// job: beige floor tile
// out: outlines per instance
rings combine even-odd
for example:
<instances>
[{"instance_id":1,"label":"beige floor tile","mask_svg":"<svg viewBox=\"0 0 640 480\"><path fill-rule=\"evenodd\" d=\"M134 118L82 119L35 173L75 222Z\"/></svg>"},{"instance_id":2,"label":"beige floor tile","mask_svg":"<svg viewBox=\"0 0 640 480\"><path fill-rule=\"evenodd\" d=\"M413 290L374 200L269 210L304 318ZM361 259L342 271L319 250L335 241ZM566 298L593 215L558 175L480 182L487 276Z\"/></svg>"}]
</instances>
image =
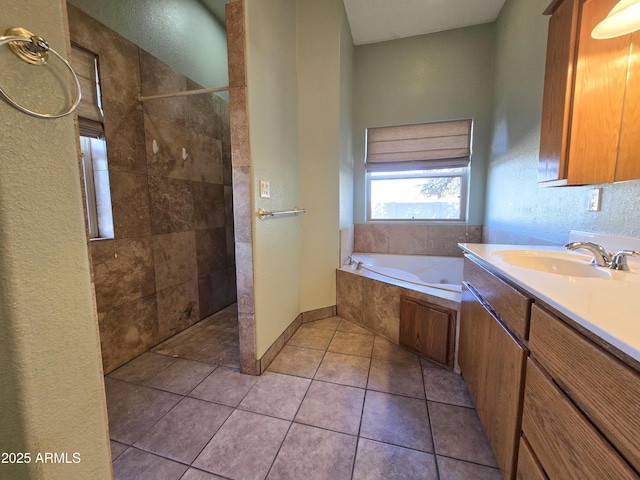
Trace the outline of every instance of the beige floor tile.
<instances>
[{"instance_id":1,"label":"beige floor tile","mask_svg":"<svg viewBox=\"0 0 640 480\"><path fill-rule=\"evenodd\" d=\"M293 420L311 383L310 379L270 372L265 372L258 380L254 386L244 398L238 408L287 420Z\"/></svg>"},{"instance_id":2,"label":"beige floor tile","mask_svg":"<svg viewBox=\"0 0 640 480\"><path fill-rule=\"evenodd\" d=\"M433 445L426 402L423 400L376 392L368 390L366 394L360 437L362 437L426 452L433 452Z\"/></svg>"},{"instance_id":3,"label":"beige floor tile","mask_svg":"<svg viewBox=\"0 0 640 480\"><path fill-rule=\"evenodd\" d=\"M112 462L128 448L128 446L118 442L111 440L110 442L111 456Z\"/></svg>"},{"instance_id":4,"label":"beige floor tile","mask_svg":"<svg viewBox=\"0 0 640 480\"><path fill-rule=\"evenodd\" d=\"M373 357L385 360L411 364L420 365L420 360L418 355L411 352L377 335L375 338L373 353Z\"/></svg>"},{"instance_id":5,"label":"beige floor tile","mask_svg":"<svg viewBox=\"0 0 640 480\"><path fill-rule=\"evenodd\" d=\"M295 422L353 435L358 435L364 400L365 390L348 386L321 382L314 379L295 418Z\"/></svg>"},{"instance_id":6,"label":"beige floor tile","mask_svg":"<svg viewBox=\"0 0 640 480\"><path fill-rule=\"evenodd\" d=\"M224 478L192 468L190 468L184 475L180 480L225 480Z\"/></svg>"},{"instance_id":7,"label":"beige floor tile","mask_svg":"<svg viewBox=\"0 0 640 480\"><path fill-rule=\"evenodd\" d=\"M318 380L345 385L362 388L366 387L369 370L370 360L369 358L353 356L330 352L327 351L314 378Z\"/></svg>"},{"instance_id":8,"label":"beige floor tile","mask_svg":"<svg viewBox=\"0 0 640 480\"><path fill-rule=\"evenodd\" d=\"M109 423L109 431L111 439L128 445L132 444L142 436L146 430L152 426L180 401L182 397L174 394L106 377L105 385Z\"/></svg>"},{"instance_id":9,"label":"beige floor tile","mask_svg":"<svg viewBox=\"0 0 640 480\"><path fill-rule=\"evenodd\" d=\"M375 358L371 361L371 366L367 388L372 390L423 399L425 398L425 394L422 375L422 370L419 365L413 365L395 362L391 362Z\"/></svg>"},{"instance_id":10,"label":"beige floor tile","mask_svg":"<svg viewBox=\"0 0 640 480\"><path fill-rule=\"evenodd\" d=\"M135 443L135 447L184 463L189 464L194 461L197 456L232 412L232 408L217 404L191 398L185 398L179 403L151 428Z\"/></svg>"},{"instance_id":11,"label":"beige floor tile","mask_svg":"<svg viewBox=\"0 0 640 480\"><path fill-rule=\"evenodd\" d=\"M321 362L325 354L323 351L292 346L285 345L281 351L271 363L268 368L268 371L291 375L308 378L313 378L316 373Z\"/></svg>"},{"instance_id":12,"label":"beige floor tile","mask_svg":"<svg viewBox=\"0 0 640 480\"><path fill-rule=\"evenodd\" d=\"M503 480L503 477L499 469L484 466L441 456L437 456L437 460L440 476L440 480L466 480L470 479L479 480Z\"/></svg>"},{"instance_id":13,"label":"beige floor tile","mask_svg":"<svg viewBox=\"0 0 640 480\"><path fill-rule=\"evenodd\" d=\"M268 480L300 479L309 480L349 480L351 476L356 447L357 437L304 425L293 424L287 436L268 476Z\"/></svg>"},{"instance_id":14,"label":"beige floor tile","mask_svg":"<svg viewBox=\"0 0 640 480\"><path fill-rule=\"evenodd\" d=\"M328 347L334 335L333 331L314 328L303 325L295 333L288 342L288 346L296 346L306 348L321 350L325 351Z\"/></svg>"},{"instance_id":15,"label":"beige floor tile","mask_svg":"<svg viewBox=\"0 0 640 480\"><path fill-rule=\"evenodd\" d=\"M240 410L235 410L193 463L194 466L215 474L230 478L248 480L261 480L265 478L277 454L290 426L290 422L283 420Z\"/></svg>"},{"instance_id":16,"label":"beige floor tile","mask_svg":"<svg viewBox=\"0 0 640 480\"><path fill-rule=\"evenodd\" d=\"M188 467L184 465L134 448L130 448L114 461L113 468L114 480L176 480L180 479Z\"/></svg>"},{"instance_id":17,"label":"beige floor tile","mask_svg":"<svg viewBox=\"0 0 640 480\"><path fill-rule=\"evenodd\" d=\"M340 324L338 328L339 332L351 333L365 335L373 336L375 335L371 332L347 320L343 319Z\"/></svg>"},{"instance_id":18,"label":"beige floor tile","mask_svg":"<svg viewBox=\"0 0 640 480\"><path fill-rule=\"evenodd\" d=\"M429 402L429 410L433 432L436 454L497 468L497 464L485 433L475 410L468 408L432 402Z\"/></svg>"},{"instance_id":19,"label":"beige floor tile","mask_svg":"<svg viewBox=\"0 0 640 480\"><path fill-rule=\"evenodd\" d=\"M353 480L375 480L379 479L390 480L406 480L410 479L433 480L438 480L435 457L431 454L383 443L360 438L354 470Z\"/></svg>"},{"instance_id":20,"label":"beige floor tile","mask_svg":"<svg viewBox=\"0 0 640 480\"><path fill-rule=\"evenodd\" d=\"M192 391L188 396L233 407L237 406L257 381L259 377L241 374L238 370L225 367L220 367L215 370Z\"/></svg>"},{"instance_id":21,"label":"beige floor tile","mask_svg":"<svg viewBox=\"0 0 640 480\"><path fill-rule=\"evenodd\" d=\"M466 385L462 376L454 372L445 369L431 368L423 369L423 376L425 384L426 395L428 400L460 406L473 408L474 406Z\"/></svg>"},{"instance_id":22,"label":"beige floor tile","mask_svg":"<svg viewBox=\"0 0 640 480\"><path fill-rule=\"evenodd\" d=\"M371 358L374 340L374 336L362 335L353 333L341 332L336 332L329 346L328 351L332 352Z\"/></svg>"},{"instance_id":23,"label":"beige floor tile","mask_svg":"<svg viewBox=\"0 0 640 480\"><path fill-rule=\"evenodd\" d=\"M330 317L323 319L304 323L303 326L314 328L322 329L330 331L336 331L341 321L340 317Z\"/></svg>"},{"instance_id":24,"label":"beige floor tile","mask_svg":"<svg viewBox=\"0 0 640 480\"><path fill-rule=\"evenodd\" d=\"M143 384L174 363L176 359L171 357L149 352L145 352L119 368L110 373L108 377L133 383L139 384Z\"/></svg>"},{"instance_id":25,"label":"beige floor tile","mask_svg":"<svg viewBox=\"0 0 640 480\"><path fill-rule=\"evenodd\" d=\"M178 394L185 395L194 388L214 370L216 366L211 364L180 359L177 359L174 363L149 380L145 385Z\"/></svg>"}]
</instances>

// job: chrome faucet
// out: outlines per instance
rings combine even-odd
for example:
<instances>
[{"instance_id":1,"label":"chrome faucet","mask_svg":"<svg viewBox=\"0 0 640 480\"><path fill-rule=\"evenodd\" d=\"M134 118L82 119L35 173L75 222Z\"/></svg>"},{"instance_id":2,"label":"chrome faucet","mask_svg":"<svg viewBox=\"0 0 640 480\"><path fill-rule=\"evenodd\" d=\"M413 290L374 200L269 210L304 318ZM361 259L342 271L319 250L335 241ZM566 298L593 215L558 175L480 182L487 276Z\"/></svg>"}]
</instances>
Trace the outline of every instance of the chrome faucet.
<instances>
[{"instance_id":1,"label":"chrome faucet","mask_svg":"<svg viewBox=\"0 0 640 480\"><path fill-rule=\"evenodd\" d=\"M600 245L590 242L572 242L565 245L565 248L572 250L585 249L592 253L593 257L592 264L603 267L610 267L612 264L612 254L607 253L605 249Z\"/></svg>"},{"instance_id":2,"label":"chrome faucet","mask_svg":"<svg viewBox=\"0 0 640 480\"><path fill-rule=\"evenodd\" d=\"M613 253L607 253L605 249L600 245L590 242L572 242L565 245L565 248L572 250L584 249L590 251L594 257L591 263L595 265L621 271L628 271L630 270L627 263L627 257L632 256L636 257L640 256L640 251L634 250L623 250L615 254Z\"/></svg>"}]
</instances>

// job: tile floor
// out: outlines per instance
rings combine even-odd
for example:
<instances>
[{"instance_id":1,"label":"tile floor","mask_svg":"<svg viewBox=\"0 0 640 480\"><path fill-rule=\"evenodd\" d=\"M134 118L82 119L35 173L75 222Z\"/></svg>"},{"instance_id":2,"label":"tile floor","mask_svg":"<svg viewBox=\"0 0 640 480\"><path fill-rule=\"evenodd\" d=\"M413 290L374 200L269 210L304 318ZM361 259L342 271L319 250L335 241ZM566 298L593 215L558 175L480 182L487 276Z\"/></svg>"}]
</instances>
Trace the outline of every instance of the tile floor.
<instances>
[{"instance_id":1,"label":"tile floor","mask_svg":"<svg viewBox=\"0 0 640 480\"><path fill-rule=\"evenodd\" d=\"M336 316L301 326L261 378L241 375L236 368L147 352L105 377L115 479L206 480L214 479L369 480L417 479L436 480L502 479L462 378Z\"/></svg>"},{"instance_id":2,"label":"tile floor","mask_svg":"<svg viewBox=\"0 0 640 480\"><path fill-rule=\"evenodd\" d=\"M202 362L238 368L240 367L239 350L239 336L237 303L233 304L175 335L153 348L151 352Z\"/></svg>"}]
</instances>

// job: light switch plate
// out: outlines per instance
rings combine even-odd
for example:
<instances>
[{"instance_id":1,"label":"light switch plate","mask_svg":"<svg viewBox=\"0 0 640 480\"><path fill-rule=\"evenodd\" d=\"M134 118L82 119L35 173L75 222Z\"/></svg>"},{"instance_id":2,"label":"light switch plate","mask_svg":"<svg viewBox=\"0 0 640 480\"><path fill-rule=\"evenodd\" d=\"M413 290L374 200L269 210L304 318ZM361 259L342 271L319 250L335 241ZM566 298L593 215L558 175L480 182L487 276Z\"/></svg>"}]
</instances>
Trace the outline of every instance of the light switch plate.
<instances>
[{"instance_id":1,"label":"light switch plate","mask_svg":"<svg viewBox=\"0 0 640 480\"><path fill-rule=\"evenodd\" d=\"M260 180L259 182L260 190L260 197L263 198L270 198L270 185L269 181Z\"/></svg>"},{"instance_id":2,"label":"light switch plate","mask_svg":"<svg viewBox=\"0 0 640 480\"><path fill-rule=\"evenodd\" d=\"M599 212L601 209L601 202L602 188L595 188L590 190L589 195L588 211L593 212Z\"/></svg>"}]
</instances>

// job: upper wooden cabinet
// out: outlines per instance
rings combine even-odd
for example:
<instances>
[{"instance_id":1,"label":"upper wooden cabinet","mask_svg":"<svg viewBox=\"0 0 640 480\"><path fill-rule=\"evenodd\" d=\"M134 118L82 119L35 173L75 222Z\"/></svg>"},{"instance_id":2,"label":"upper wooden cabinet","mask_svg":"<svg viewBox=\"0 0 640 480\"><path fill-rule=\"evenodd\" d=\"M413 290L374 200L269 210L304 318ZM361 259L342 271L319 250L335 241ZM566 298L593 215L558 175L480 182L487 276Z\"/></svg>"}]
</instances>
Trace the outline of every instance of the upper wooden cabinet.
<instances>
[{"instance_id":1,"label":"upper wooden cabinet","mask_svg":"<svg viewBox=\"0 0 640 480\"><path fill-rule=\"evenodd\" d=\"M632 42L640 49L640 35L632 34L606 40L591 39L591 31L604 18L618 0L554 0L544 13L550 14L542 117L540 155L538 181L548 185L576 185L606 183L640 178L640 140L634 128L640 126L640 69L633 60Z\"/></svg>"}]
</instances>

